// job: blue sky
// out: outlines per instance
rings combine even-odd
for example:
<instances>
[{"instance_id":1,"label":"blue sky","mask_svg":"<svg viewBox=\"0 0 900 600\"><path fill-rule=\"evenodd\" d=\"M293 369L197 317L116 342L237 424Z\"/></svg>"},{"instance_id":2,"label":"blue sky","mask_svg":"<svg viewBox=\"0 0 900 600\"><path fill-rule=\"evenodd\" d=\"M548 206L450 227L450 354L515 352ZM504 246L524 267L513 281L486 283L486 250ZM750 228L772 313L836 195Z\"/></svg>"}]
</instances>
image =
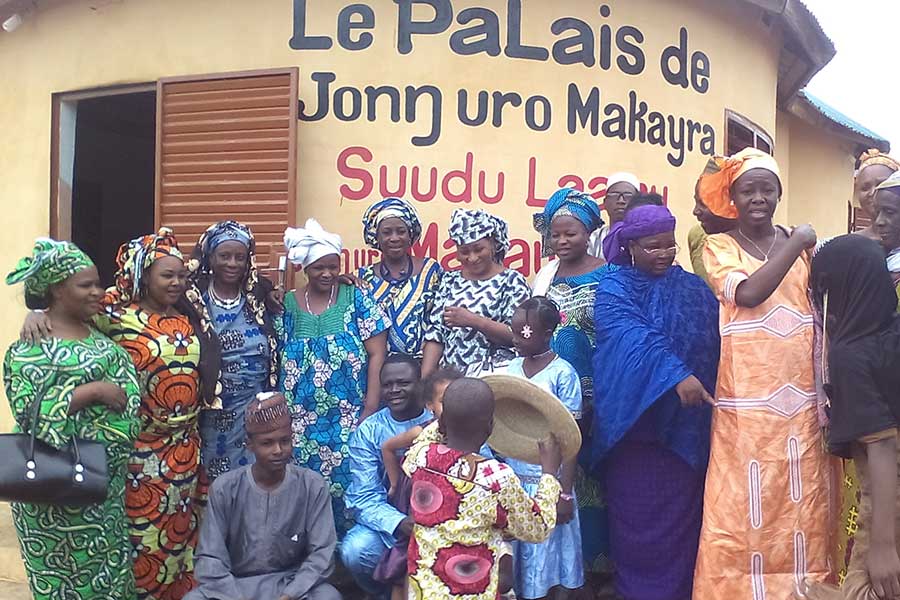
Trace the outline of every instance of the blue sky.
<instances>
[{"instance_id":1,"label":"blue sky","mask_svg":"<svg viewBox=\"0 0 900 600\"><path fill-rule=\"evenodd\" d=\"M803 0L816 16L837 49L836 57L809 83L808 89L815 95L834 107L892 142L892 154L900 155L900 36L900 0Z\"/></svg>"}]
</instances>

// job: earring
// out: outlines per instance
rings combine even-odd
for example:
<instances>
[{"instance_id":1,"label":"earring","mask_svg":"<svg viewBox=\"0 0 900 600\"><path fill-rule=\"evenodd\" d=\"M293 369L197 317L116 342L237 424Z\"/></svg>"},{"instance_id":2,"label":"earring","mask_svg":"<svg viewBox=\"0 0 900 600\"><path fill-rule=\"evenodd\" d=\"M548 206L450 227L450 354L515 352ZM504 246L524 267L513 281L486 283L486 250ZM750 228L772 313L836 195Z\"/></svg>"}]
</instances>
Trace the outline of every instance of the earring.
<instances>
[{"instance_id":1,"label":"earring","mask_svg":"<svg viewBox=\"0 0 900 600\"><path fill-rule=\"evenodd\" d=\"M525 325L521 330L521 336L525 339L529 339L532 335L532 330L529 325Z\"/></svg>"}]
</instances>

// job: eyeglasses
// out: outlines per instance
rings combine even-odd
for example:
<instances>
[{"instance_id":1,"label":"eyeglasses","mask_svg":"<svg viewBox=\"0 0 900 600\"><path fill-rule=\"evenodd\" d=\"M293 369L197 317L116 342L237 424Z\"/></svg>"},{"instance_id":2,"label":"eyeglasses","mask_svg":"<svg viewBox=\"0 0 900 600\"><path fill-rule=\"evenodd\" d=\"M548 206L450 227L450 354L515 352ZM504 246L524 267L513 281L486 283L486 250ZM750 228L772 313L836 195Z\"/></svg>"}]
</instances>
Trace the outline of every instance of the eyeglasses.
<instances>
[{"instance_id":1,"label":"eyeglasses","mask_svg":"<svg viewBox=\"0 0 900 600\"><path fill-rule=\"evenodd\" d=\"M630 192L607 192L605 197L609 200L614 202L618 200L624 200L627 202L631 201L635 196L635 194Z\"/></svg>"},{"instance_id":2,"label":"eyeglasses","mask_svg":"<svg viewBox=\"0 0 900 600\"><path fill-rule=\"evenodd\" d=\"M676 243L673 247L663 248L647 249L637 243L635 243L643 252L651 256L655 257L659 257L666 256L670 254L675 255L680 251L680 246Z\"/></svg>"}]
</instances>

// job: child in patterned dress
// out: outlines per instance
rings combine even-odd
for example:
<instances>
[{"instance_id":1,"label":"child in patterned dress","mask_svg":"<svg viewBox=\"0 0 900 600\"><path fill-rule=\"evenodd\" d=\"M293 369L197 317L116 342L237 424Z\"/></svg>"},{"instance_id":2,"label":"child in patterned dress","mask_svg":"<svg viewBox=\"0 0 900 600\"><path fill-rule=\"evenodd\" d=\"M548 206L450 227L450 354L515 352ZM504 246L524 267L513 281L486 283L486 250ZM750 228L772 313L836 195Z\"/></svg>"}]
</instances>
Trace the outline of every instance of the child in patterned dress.
<instances>
[{"instance_id":1,"label":"child in patterned dress","mask_svg":"<svg viewBox=\"0 0 900 600\"><path fill-rule=\"evenodd\" d=\"M423 432L425 426L416 426L385 441L382 446L382 459L390 485L388 496L392 505L402 512L409 513L410 481L402 471L400 453L408 449ZM407 543L397 545L385 551L376 568L374 576L377 581L392 584L391 600L402 600L407 597L407 580L405 567L400 571L396 568L398 556L407 554ZM444 391L451 382L462 377L461 373L450 367L433 372L422 383L421 392L424 397L426 409L434 415L435 420L441 416ZM432 420L427 426L436 422Z\"/></svg>"},{"instance_id":2,"label":"child in patterned dress","mask_svg":"<svg viewBox=\"0 0 900 600\"><path fill-rule=\"evenodd\" d=\"M478 379L462 378L453 382L446 388L439 428L428 426L407 454L403 468L412 481L411 514L416 523L408 552L409 598L453 598L466 596L467 600L496 600L500 582L500 565L505 535L535 543L545 540L555 528L560 485L555 476L561 464L561 451L554 437L538 443L543 471L536 494L529 497L510 466L477 454L493 430L494 395L488 385ZM436 430L446 441L437 441L429 434Z\"/></svg>"}]
</instances>

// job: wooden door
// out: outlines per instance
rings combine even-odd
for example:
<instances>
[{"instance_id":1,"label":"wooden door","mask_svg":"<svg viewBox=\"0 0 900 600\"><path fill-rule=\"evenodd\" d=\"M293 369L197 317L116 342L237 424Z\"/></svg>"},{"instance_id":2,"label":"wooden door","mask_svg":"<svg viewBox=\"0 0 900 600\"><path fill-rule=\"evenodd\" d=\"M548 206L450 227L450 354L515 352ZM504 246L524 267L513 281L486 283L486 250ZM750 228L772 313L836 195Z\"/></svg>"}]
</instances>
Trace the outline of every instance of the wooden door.
<instances>
[{"instance_id":1,"label":"wooden door","mask_svg":"<svg viewBox=\"0 0 900 600\"><path fill-rule=\"evenodd\" d=\"M298 68L281 69L160 79L157 86L156 225L172 227L184 251L189 252L208 226L217 221L231 219L244 223L253 231L257 245L257 263L263 272L274 280L279 256L283 254L283 230L296 219L297 112L298 108Z\"/></svg>"}]
</instances>

